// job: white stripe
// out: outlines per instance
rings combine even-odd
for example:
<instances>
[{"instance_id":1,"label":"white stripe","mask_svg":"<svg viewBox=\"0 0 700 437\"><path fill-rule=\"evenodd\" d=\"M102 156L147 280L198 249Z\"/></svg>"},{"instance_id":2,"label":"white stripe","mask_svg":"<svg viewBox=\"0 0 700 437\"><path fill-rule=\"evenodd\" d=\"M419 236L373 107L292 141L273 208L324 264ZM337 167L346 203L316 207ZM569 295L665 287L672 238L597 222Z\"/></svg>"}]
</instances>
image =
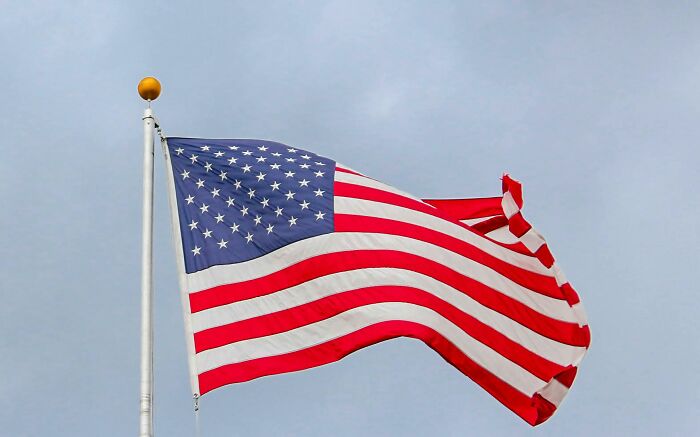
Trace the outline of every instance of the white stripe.
<instances>
[{"instance_id":1,"label":"white stripe","mask_svg":"<svg viewBox=\"0 0 700 437\"><path fill-rule=\"evenodd\" d=\"M214 266L198 272L188 274L188 289L191 293L224 284L231 284L265 276L302 261L322 254L358 250L392 250L416 255L432 260L438 260L442 264L508 296L524 304L540 313L555 319L575 323L576 319L566 300L552 298L529 290L485 266L448 250L432 244L406 237L383 234L351 233L332 233L298 241L270 253L264 256L236 264Z\"/></svg>"},{"instance_id":2,"label":"white stripe","mask_svg":"<svg viewBox=\"0 0 700 437\"><path fill-rule=\"evenodd\" d=\"M543 237L532 228L530 228L527 232L520 237L521 242L534 254L545 242Z\"/></svg>"},{"instance_id":3,"label":"white stripe","mask_svg":"<svg viewBox=\"0 0 700 437\"><path fill-rule=\"evenodd\" d=\"M403 196L420 202L434 209L432 205L422 202L422 200L410 194L370 178L340 171L335 171L335 181L347 183L373 188Z\"/></svg>"},{"instance_id":4,"label":"white stripe","mask_svg":"<svg viewBox=\"0 0 700 437\"><path fill-rule=\"evenodd\" d=\"M561 269L556 261L555 261L553 265L552 266L552 271L557 282L557 285L561 287L564 284L568 282L564 273Z\"/></svg>"},{"instance_id":5,"label":"white stripe","mask_svg":"<svg viewBox=\"0 0 700 437\"><path fill-rule=\"evenodd\" d=\"M521 392L529 396L546 386L544 382L471 337L450 321L430 309L406 303L392 302L369 305L350 310L328 319L278 334L242 341L198 353L196 357L199 372L202 373L224 365L238 363L260 358L285 354L315 346L375 324L386 321L409 321L429 327L441 334L476 363Z\"/></svg>"},{"instance_id":6,"label":"white stripe","mask_svg":"<svg viewBox=\"0 0 700 437\"><path fill-rule=\"evenodd\" d=\"M509 318L482 305L463 293L433 278L412 271L389 268L372 268L359 271L351 271L332 274L267 295L213 308L192 314L193 327L195 332L261 316L306 304L331 295L366 287L389 285L414 287L425 291L454 306L485 324L500 332L511 340L542 357L563 366L567 366L577 357L586 352L585 348L566 345L543 336L523 326Z\"/></svg>"},{"instance_id":7,"label":"white stripe","mask_svg":"<svg viewBox=\"0 0 700 437\"><path fill-rule=\"evenodd\" d=\"M572 306L572 309L577 319L577 321L580 326L584 326L588 324L587 319L587 315L584 307L580 301Z\"/></svg>"},{"instance_id":8,"label":"white stripe","mask_svg":"<svg viewBox=\"0 0 700 437\"><path fill-rule=\"evenodd\" d=\"M492 239L501 243L508 244L513 244L521 241L511 233L507 225L500 227L488 232L485 235ZM472 219L460 220L460 222L469 226L473 226L489 219L498 216L491 216L486 218Z\"/></svg>"},{"instance_id":9,"label":"white stripe","mask_svg":"<svg viewBox=\"0 0 700 437\"><path fill-rule=\"evenodd\" d=\"M364 176L362 173L352 168L340 163L336 161L336 168L338 168L359 174L359 175Z\"/></svg>"},{"instance_id":10,"label":"white stripe","mask_svg":"<svg viewBox=\"0 0 700 437\"><path fill-rule=\"evenodd\" d=\"M505 217L509 219L513 216L519 212L519 208L517 204L513 198L511 193L508 190L503 196L502 203L502 207Z\"/></svg>"},{"instance_id":11,"label":"white stripe","mask_svg":"<svg viewBox=\"0 0 700 437\"><path fill-rule=\"evenodd\" d=\"M395 220L420 226L437 231L460 240L478 248L491 255L501 260L532 272L553 277L549 268L544 267L536 257L526 255L509 250L489 241L478 234L449 221L424 213L407 208L385 203L355 198L335 196L334 209L336 214L347 214L358 215Z\"/></svg>"},{"instance_id":12,"label":"white stripe","mask_svg":"<svg viewBox=\"0 0 700 437\"><path fill-rule=\"evenodd\" d=\"M521 241L511 233L507 225L500 227L488 232L485 235L492 239L501 243L508 244L513 244ZM460 222L467 225L472 227L477 224L497 216L491 216L484 219L472 219L460 220Z\"/></svg>"},{"instance_id":13,"label":"white stripe","mask_svg":"<svg viewBox=\"0 0 700 437\"><path fill-rule=\"evenodd\" d=\"M511 244L518 243L520 240L511 233L508 227L509 226L505 226L494 230L486 234L488 237L505 244ZM542 264L538 262L538 264Z\"/></svg>"},{"instance_id":14,"label":"white stripe","mask_svg":"<svg viewBox=\"0 0 700 437\"><path fill-rule=\"evenodd\" d=\"M558 408L561 402L568 392L568 388L557 380L553 378L545 387L538 392L540 395L553 404Z\"/></svg>"},{"instance_id":15,"label":"white stripe","mask_svg":"<svg viewBox=\"0 0 700 437\"><path fill-rule=\"evenodd\" d=\"M478 223L483 222L495 217L499 216L501 215L494 215L490 216L477 218L467 219L460 220L460 222L465 224L469 226L473 226Z\"/></svg>"}]
</instances>

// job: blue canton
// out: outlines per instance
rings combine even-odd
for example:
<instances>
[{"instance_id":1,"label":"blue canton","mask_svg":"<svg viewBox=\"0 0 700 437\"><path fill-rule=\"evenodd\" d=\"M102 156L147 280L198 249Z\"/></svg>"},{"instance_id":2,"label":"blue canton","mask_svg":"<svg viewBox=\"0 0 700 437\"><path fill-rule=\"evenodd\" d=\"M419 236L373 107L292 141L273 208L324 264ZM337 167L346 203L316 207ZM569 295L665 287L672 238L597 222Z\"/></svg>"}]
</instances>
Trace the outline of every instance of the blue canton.
<instances>
[{"instance_id":1,"label":"blue canton","mask_svg":"<svg viewBox=\"0 0 700 437\"><path fill-rule=\"evenodd\" d=\"M333 189L335 162L307 151L265 140L216 140L181 138L168 138L169 155L173 172L186 272L190 273L202 270L214 265L237 263L256 258L293 242L323 234L333 232Z\"/></svg>"}]
</instances>

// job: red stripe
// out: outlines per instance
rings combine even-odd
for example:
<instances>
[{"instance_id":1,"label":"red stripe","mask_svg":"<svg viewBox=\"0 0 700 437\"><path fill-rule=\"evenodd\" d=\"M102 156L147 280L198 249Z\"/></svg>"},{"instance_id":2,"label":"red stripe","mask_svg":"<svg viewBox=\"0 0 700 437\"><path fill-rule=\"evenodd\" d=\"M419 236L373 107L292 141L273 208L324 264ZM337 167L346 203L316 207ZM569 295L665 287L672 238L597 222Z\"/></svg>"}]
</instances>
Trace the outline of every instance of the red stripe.
<instances>
[{"instance_id":1,"label":"red stripe","mask_svg":"<svg viewBox=\"0 0 700 437\"><path fill-rule=\"evenodd\" d=\"M337 361L357 350L389 339L403 336L421 340L437 352L447 361L487 391L498 400L533 426L546 420L554 412L554 406L538 395L531 398L517 390L477 364L439 333L425 326L415 323L403 321L389 321L376 324L321 344L295 352L226 365L203 373L198 376L201 395L224 385L248 381L263 376L303 370Z\"/></svg>"},{"instance_id":2,"label":"red stripe","mask_svg":"<svg viewBox=\"0 0 700 437\"><path fill-rule=\"evenodd\" d=\"M569 283L566 283L562 285L562 289L567 300L567 303L572 306L580 302L579 296L573 288Z\"/></svg>"},{"instance_id":3,"label":"red stripe","mask_svg":"<svg viewBox=\"0 0 700 437\"><path fill-rule=\"evenodd\" d=\"M547 244L545 242L535 253L535 255L545 267L550 268L554 263L554 258L549 249Z\"/></svg>"},{"instance_id":4,"label":"red stripe","mask_svg":"<svg viewBox=\"0 0 700 437\"><path fill-rule=\"evenodd\" d=\"M513 265L485 252L469 243L443 233L416 225L394 220L356 215L340 214L335 214L334 219L336 232L358 232L387 234L407 237L433 244L465 257L485 266L506 277L518 284L540 294L557 299L565 300L565 298L554 277L536 273Z\"/></svg>"},{"instance_id":5,"label":"red stripe","mask_svg":"<svg viewBox=\"0 0 700 437\"><path fill-rule=\"evenodd\" d=\"M523 236L523 235L533 227L524 219L520 211L514 215L508 220L508 224L510 232L515 236L519 238Z\"/></svg>"},{"instance_id":6,"label":"red stripe","mask_svg":"<svg viewBox=\"0 0 700 437\"><path fill-rule=\"evenodd\" d=\"M269 314L201 331L194 334L196 352L200 352L247 339L261 337L283 332L318 322L355 308L383 302L405 302L431 309L458 326L469 335L544 381L548 381L557 374L562 372L565 368L540 356L507 337L495 329L485 324L454 306L423 290L411 287L397 286L376 286L342 292L306 304Z\"/></svg>"},{"instance_id":7,"label":"red stripe","mask_svg":"<svg viewBox=\"0 0 700 437\"><path fill-rule=\"evenodd\" d=\"M532 252L521 242L519 241L514 243L500 243L501 246L505 247L514 252L520 253L520 254L528 256L533 256ZM497 241L487 236L485 237L491 240Z\"/></svg>"},{"instance_id":8,"label":"red stripe","mask_svg":"<svg viewBox=\"0 0 700 437\"><path fill-rule=\"evenodd\" d=\"M484 234L488 233L501 228L508 225L508 221L506 217L501 215L502 216L496 216L481 222L471 225L472 228Z\"/></svg>"},{"instance_id":9,"label":"red stripe","mask_svg":"<svg viewBox=\"0 0 700 437\"><path fill-rule=\"evenodd\" d=\"M523 208L523 200L522 185L517 181L513 179L508 175L504 173L502 180L502 193L510 192L512 197L519 209Z\"/></svg>"},{"instance_id":10,"label":"red stripe","mask_svg":"<svg viewBox=\"0 0 700 437\"><path fill-rule=\"evenodd\" d=\"M263 277L237 283L227 284L189 294L191 312L194 313L211 308L268 294L323 276L338 272L381 267L404 269L414 271L433 278L461 291L483 305L504 315L542 335L559 342L576 346L587 346L589 342L588 328L557 320L539 313L518 301L486 286L437 262L418 256L397 251L381 250L357 250L320 255L303 261Z\"/></svg>"},{"instance_id":11,"label":"red stripe","mask_svg":"<svg viewBox=\"0 0 700 437\"><path fill-rule=\"evenodd\" d=\"M569 366L565 371L555 376L557 380L568 388L570 388L574 380L577 373L577 368L573 366Z\"/></svg>"},{"instance_id":12,"label":"red stripe","mask_svg":"<svg viewBox=\"0 0 700 437\"><path fill-rule=\"evenodd\" d=\"M367 177L365 176L349 169L344 168L337 166L336 165L336 170L342 172L351 174L363 177Z\"/></svg>"},{"instance_id":13,"label":"red stripe","mask_svg":"<svg viewBox=\"0 0 700 437\"><path fill-rule=\"evenodd\" d=\"M471 219L499 215L503 215L502 206L502 197L491 197L488 198L452 199L423 199L423 202L431 205L457 220Z\"/></svg>"}]
</instances>

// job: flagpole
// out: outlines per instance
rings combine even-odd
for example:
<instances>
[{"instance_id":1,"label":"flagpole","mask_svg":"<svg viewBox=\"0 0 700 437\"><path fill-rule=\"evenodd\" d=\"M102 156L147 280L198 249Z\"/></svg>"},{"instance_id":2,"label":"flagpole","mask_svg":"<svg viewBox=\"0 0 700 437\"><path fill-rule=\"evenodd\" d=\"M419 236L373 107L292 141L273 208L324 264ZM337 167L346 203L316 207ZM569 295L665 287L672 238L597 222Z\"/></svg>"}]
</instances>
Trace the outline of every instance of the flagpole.
<instances>
[{"instance_id":1,"label":"flagpole","mask_svg":"<svg viewBox=\"0 0 700 437\"><path fill-rule=\"evenodd\" d=\"M152 245L153 211L154 140L155 117L149 104L159 96L161 88L160 84L155 78L147 77L139 83L138 90L141 97L148 102L148 106L145 110L142 118L144 130L143 177L142 232L142 266L141 289L141 367L140 390L140 420L139 437L153 437L153 344L152 301L153 297L152 278Z\"/></svg>"}]
</instances>

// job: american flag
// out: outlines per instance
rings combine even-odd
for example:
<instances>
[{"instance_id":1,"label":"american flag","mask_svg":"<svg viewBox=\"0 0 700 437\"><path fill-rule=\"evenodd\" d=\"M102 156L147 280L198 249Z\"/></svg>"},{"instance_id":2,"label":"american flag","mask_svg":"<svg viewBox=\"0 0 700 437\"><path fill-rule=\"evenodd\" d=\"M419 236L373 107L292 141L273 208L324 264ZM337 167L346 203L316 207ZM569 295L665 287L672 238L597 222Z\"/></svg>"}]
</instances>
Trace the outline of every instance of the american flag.
<instances>
[{"instance_id":1,"label":"american flag","mask_svg":"<svg viewBox=\"0 0 700 437\"><path fill-rule=\"evenodd\" d=\"M333 362L360 348L399 336L418 338L532 426L551 417L568 391L590 343L589 331L580 299L564 277L540 234L522 217L522 186L507 175L503 177L503 196L460 200L421 200L311 152L271 141L169 138L166 143L172 210L178 254L193 392L197 397L221 386L275 374L301 370Z\"/></svg>"}]
</instances>

